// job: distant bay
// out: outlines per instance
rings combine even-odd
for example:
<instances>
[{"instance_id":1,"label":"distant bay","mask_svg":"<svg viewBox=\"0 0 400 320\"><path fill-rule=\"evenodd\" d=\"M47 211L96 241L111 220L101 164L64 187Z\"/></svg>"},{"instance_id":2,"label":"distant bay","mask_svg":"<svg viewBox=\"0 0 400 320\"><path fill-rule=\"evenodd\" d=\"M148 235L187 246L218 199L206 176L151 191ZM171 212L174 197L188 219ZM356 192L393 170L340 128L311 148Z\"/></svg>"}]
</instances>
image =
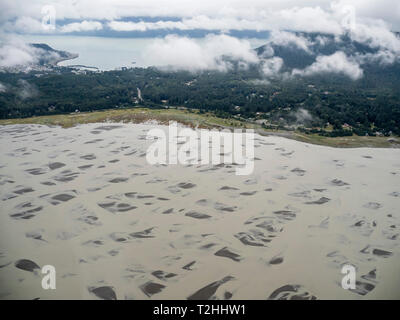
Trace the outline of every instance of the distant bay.
<instances>
[{"instance_id":1,"label":"distant bay","mask_svg":"<svg viewBox=\"0 0 400 320\"><path fill-rule=\"evenodd\" d=\"M123 67L147 67L158 62L154 61L150 65L143 55L144 49L152 44L156 38L118 38L104 37L74 36L66 35L60 36L38 35L25 35L20 38L29 43L45 43L58 50L62 50L79 54L78 58L61 62L59 66L80 65L95 67L101 70L112 70ZM248 40L254 48L265 44L265 40L261 39L249 38ZM196 38L195 40L200 42L205 38Z\"/></svg>"}]
</instances>

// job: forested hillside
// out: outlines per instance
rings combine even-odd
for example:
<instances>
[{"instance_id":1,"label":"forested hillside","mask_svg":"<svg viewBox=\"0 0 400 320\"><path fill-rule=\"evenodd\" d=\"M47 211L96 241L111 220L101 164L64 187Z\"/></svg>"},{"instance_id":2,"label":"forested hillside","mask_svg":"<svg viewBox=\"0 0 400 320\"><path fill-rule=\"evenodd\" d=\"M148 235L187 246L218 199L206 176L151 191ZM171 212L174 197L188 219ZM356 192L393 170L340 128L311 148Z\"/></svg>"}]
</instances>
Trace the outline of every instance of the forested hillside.
<instances>
[{"instance_id":1,"label":"forested hillside","mask_svg":"<svg viewBox=\"0 0 400 320\"><path fill-rule=\"evenodd\" d=\"M309 34L307 40L310 44L309 51L286 45L273 44L256 49L258 55L269 57L272 49L274 58L282 59L283 65L278 75L266 77L260 65L254 64L243 68L239 62L232 61L233 68L229 72L207 71L198 72L176 71L162 71L153 67L104 72L79 72L66 68L55 68L53 72L34 71L27 73L0 73L0 81L5 89L0 91L0 118L27 117L31 116L115 108L127 108L139 105L153 107L176 106L211 111L222 117L236 117L254 120L265 120L265 125L283 128L294 126L324 134L324 128L331 127L330 134L335 135L364 134L400 134L400 64L396 62L390 64L370 62L366 58L378 56L378 50L344 38L338 42L328 36L319 34ZM293 70L303 70L317 61L320 55L329 55L339 51L358 59L364 59L362 77L354 79L345 74L326 72L297 76ZM141 91L143 100L138 99L138 87Z\"/></svg>"}]
</instances>

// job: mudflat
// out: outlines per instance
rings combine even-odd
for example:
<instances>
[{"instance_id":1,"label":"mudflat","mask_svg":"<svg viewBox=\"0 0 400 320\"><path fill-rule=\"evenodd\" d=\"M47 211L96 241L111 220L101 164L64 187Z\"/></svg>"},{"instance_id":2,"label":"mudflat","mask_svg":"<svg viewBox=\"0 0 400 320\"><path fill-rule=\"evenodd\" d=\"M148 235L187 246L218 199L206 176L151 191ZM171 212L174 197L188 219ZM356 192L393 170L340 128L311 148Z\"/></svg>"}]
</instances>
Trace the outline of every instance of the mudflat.
<instances>
[{"instance_id":1,"label":"mudflat","mask_svg":"<svg viewBox=\"0 0 400 320\"><path fill-rule=\"evenodd\" d=\"M400 299L400 293L400 149L342 149L313 145L278 137L255 136L255 168L253 174L246 176L235 176L235 164L203 165L149 165L146 160L146 150L153 141L146 138L146 133L156 126L143 124L106 124L92 123L64 129L33 124L0 126L0 299L301 299ZM357 289L345 290L341 287L342 267L347 264L355 265L357 273ZM40 271L43 265L53 265L56 270L57 290L44 290L41 285L42 275Z\"/></svg>"}]
</instances>

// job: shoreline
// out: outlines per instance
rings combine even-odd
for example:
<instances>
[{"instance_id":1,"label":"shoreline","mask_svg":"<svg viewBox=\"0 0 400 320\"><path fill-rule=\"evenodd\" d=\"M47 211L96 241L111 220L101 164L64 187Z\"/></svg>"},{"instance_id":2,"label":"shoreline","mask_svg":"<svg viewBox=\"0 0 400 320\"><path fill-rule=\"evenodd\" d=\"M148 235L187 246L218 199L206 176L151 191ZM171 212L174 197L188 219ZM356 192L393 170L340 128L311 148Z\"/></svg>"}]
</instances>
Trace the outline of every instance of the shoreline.
<instances>
[{"instance_id":1,"label":"shoreline","mask_svg":"<svg viewBox=\"0 0 400 320\"><path fill-rule=\"evenodd\" d=\"M68 53L69 55L68 57L62 58L61 57L58 59L53 63L52 63L54 67L59 67L59 65L58 64L62 62L76 59L79 57L79 54L75 53Z\"/></svg>"},{"instance_id":2,"label":"shoreline","mask_svg":"<svg viewBox=\"0 0 400 320\"><path fill-rule=\"evenodd\" d=\"M214 115L208 113L204 114L197 113L196 110L191 111L187 110L169 109L152 109L139 107L130 109L112 109L89 112L40 116L36 116L28 118L0 119L0 125L31 124L36 124L54 126L60 126L64 128L73 127L80 124L111 122L109 123L128 123L141 124L150 121L155 121L159 124L167 124L171 121L175 121L183 125L194 128L215 129L254 129L256 133L262 136L276 136L311 144L339 148L383 148L396 149L400 148L400 140L396 137L389 138L385 137L358 136L340 137L333 138L320 136L316 134L305 134L298 131L270 130L263 129L260 125L240 120L219 118ZM389 139L393 139L392 143Z\"/></svg>"}]
</instances>

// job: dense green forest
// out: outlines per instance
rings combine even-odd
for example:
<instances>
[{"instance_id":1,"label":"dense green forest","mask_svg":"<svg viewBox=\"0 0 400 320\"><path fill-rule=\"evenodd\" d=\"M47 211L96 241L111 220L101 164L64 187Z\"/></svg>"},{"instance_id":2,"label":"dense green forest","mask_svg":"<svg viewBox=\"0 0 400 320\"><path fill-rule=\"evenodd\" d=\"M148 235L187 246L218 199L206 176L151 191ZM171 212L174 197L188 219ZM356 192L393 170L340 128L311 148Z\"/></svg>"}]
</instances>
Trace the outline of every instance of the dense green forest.
<instances>
[{"instance_id":1,"label":"dense green forest","mask_svg":"<svg viewBox=\"0 0 400 320\"><path fill-rule=\"evenodd\" d=\"M6 84L6 90L0 93L0 119L75 112L77 109L81 112L113 108L125 108L134 107L138 105L150 107L180 106L214 112L217 116L226 117L234 116L249 119L264 119L283 128L288 125L301 123L305 128L324 128L328 122L336 132L328 134L343 135L350 133L341 126L351 127L352 132L360 135L371 134L378 131L385 135L400 134L400 78L400 67L395 65L382 71L371 65L364 68L365 75L361 80L353 81L344 76L334 75L323 75L285 80L271 80L267 83L256 79L263 79L258 67L251 67L247 70L234 70L226 73L214 71L196 73L184 72L164 72L154 68L134 68L120 71L76 73L67 68L58 68L54 72L0 73L0 83ZM299 119L297 112L299 109L308 111L313 118ZM141 90L143 101L139 101L137 87Z\"/></svg>"}]
</instances>

